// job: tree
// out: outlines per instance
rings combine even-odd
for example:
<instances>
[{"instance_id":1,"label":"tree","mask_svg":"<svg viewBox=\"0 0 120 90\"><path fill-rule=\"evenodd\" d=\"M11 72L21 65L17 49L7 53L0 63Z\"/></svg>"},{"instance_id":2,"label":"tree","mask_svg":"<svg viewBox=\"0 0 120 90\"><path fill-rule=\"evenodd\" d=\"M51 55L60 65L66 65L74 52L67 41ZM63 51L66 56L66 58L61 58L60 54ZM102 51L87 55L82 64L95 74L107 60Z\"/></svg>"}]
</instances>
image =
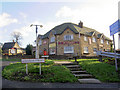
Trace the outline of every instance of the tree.
<instances>
[{"instance_id":1,"label":"tree","mask_svg":"<svg viewBox=\"0 0 120 90\"><path fill-rule=\"evenodd\" d=\"M32 55L32 52L33 46L29 44L28 46L27 44L26 51L27 56L28 55Z\"/></svg>"},{"instance_id":2,"label":"tree","mask_svg":"<svg viewBox=\"0 0 120 90\"><path fill-rule=\"evenodd\" d=\"M1 42L0 44L0 56L2 53L2 48L3 44Z\"/></svg>"},{"instance_id":3,"label":"tree","mask_svg":"<svg viewBox=\"0 0 120 90\"><path fill-rule=\"evenodd\" d=\"M20 45L21 45L20 41L22 38L22 34L20 32L16 32L16 31L12 33L11 32L12 40L13 40L19 44Z\"/></svg>"}]
</instances>

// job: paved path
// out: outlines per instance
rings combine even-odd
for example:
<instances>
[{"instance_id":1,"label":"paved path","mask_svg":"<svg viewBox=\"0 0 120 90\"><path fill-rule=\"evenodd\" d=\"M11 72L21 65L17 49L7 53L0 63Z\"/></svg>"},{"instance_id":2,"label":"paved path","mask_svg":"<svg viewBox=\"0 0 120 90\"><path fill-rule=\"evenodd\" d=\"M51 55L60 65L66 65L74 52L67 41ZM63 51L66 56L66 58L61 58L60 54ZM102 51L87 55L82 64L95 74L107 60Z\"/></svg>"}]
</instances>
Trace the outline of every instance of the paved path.
<instances>
[{"instance_id":1,"label":"paved path","mask_svg":"<svg viewBox=\"0 0 120 90\"><path fill-rule=\"evenodd\" d=\"M54 63L59 64L66 64L71 63L73 62L67 61L54 61Z\"/></svg>"},{"instance_id":2,"label":"paved path","mask_svg":"<svg viewBox=\"0 0 120 90\"><path fill-rule=\"evenodd\" d=\"M20 61L2 61L2 66L5 66L10 64L11 63L15 63Z\"/></svg>"}]
</instances>

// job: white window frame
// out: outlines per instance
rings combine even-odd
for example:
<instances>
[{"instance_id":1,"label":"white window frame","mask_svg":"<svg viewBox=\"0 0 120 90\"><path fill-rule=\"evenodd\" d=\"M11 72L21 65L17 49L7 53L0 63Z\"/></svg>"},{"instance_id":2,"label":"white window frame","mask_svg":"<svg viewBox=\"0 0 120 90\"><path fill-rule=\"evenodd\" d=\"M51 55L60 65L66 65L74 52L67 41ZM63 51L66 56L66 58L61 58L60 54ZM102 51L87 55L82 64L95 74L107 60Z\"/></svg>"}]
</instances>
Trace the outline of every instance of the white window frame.
<instances>
[{"instance_id":1,"label":"white window frame","mask_svg":"<svg viewBox=\"0 0 120 90\"><path fill-rule=\"evenodd\" d=\"M52 54L50 55L55 54L55 49L50 49L50 54ZM53 51L54 51L54 52L53 53Z\"/></svg>"},{"instance_id":2,"label":"white window frame","mask_svg":"<svg viewBox=\"0 0 120 90\"><path fill-rule=\"evenodd\" d=\"M87 41L88 40L87 36L84 36L84 41Z\"/></svg>"},{"instance_id":3,"label":"white window frame","mask_svg":"<svg viewBox=\"0 0 120 90\"><path fill-rule=\"evenodd\" d=\"M72 46L64 46L64 53L74 53L74 47Z\"/></svg>"},{"instance_id":4,"label":"white window frame","mask_svg":"<svg viewBox=\"0 0 120 90\"><path fill-rule=\"evenodd\" d=\"M109 45L109 41L106 41L107 45Z\"/></svg>"},{"instance_id":5,"label":"white window frame","mask_svg":"<svg viewBox=\"0 0 120 90\"><path fill-rule=\"evenodd\" d=\"M39 45L42 45L42 40L39 40Z\"/></svg>"},{"instance_id":6,"label":"white window frame","mask_svg":"<svg viewBox=\"0 0 120 90\"><path fill-rule=\"evenodd\" d=\"M96 42L96 38L94 36L92 39L92 42Z\"/></svg>"},{"instance_id":7,"label":"white window frame","mask_svg":"<svg viewBox=\"0 0 120 90\"><path fill-rule=\"evenodd\" d=\"M93 53L96 54L97 52L97 48L93 48Z\"/></svg>"},{"instance_id":8,"label":"white window frame","mask_svg":"<svg viewBox=\"0 0 120 90\"><path fill-rule=\"evenodd\" d=\"M105 43L104 42L103 38L102 40L101 38L101 44Z\"/></svg>"},{"instance_id":9,"label":"white window frame","mask_svg":"<svg viewBox=\"0 0 120 90\"><path fill-rule=\"evenodd\" d=\"M73 40L73 35L64 35L64 40Z\"/></svg>"},{"instance_id":10,"label":"white window frame","mask_svg":"<svg viewBox=\"0 0 120 90\"><path fill-rule=\"evenodd\" d=\"M51 37L50 42L55 42L55 37Z\"/></svg>"},{"instance_id":11,"label":"white window frame","mask_svg":"<svg viewBox=\"0 0 120 90\"><path fill-rule=\"evenodd\" d=\"M105 50L108 52L110 52L110 49Z\"/></svg>"},{"instance_id":12,"label":"white window frame","mask_svg":"<svg viewBox=\"0 0 120 90\"><path fill-rule=\"evenodd\" d=\"M88 47L84 47L84 53L89 53Z\"/></svg>"}]
</instances>

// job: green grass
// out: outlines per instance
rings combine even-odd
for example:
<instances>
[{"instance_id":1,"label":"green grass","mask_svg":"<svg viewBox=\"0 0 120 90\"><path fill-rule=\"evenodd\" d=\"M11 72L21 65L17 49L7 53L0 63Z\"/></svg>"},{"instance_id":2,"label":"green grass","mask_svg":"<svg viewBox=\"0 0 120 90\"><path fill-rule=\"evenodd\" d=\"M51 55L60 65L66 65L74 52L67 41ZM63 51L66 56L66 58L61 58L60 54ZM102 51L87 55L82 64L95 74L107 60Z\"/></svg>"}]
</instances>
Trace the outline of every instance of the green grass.
<instances>
[{"instance_id":1,"label":"green grass","mask_svg":"<svg viewBox=\"0 0 120 90\"><path fill-rule=\"evenodd\" d=\"M0 59L0 61L21 61L21 59L16 59L18 58L14 59Z\"/></svg>"},{"instance_id":2,"label":"green grass","mask_svg":"<svg viewBox=\"0 0 120 90\"><path fill-rule=\"evenodd\" d=\"M110 65L110 64L104 62L100 62L95 59L79 59L79 61L78 59L79 63L82 67L84 69L91 74L101 81L104 82L120 82L120 79L117 72L116 73L115 66L114 65ZM120 71L120 68L119 69Z\"/></svg>"},{"instance_id":3,"label":"green grass","mask_svg":"<svg viewBox=\"0 0 120 90\"><path fill-rule=\"evenodd\" d=\"M42 73L40 76L39 71L39 64L37 63L28 64L28 74L27 76L25 69L26 71L26 64L23 64L19 62L20 63L11 64L8 66L6 66L2 72L2 76L7 79L10 80L28 81L33 82L77 82L77 78L73 77L75 76L71 74L69 70L69 68L68 70L65 66L55 65L53 61L51 60L46 60L46 62L44 63L42 63Z\"/></svg>"}]
</instances>

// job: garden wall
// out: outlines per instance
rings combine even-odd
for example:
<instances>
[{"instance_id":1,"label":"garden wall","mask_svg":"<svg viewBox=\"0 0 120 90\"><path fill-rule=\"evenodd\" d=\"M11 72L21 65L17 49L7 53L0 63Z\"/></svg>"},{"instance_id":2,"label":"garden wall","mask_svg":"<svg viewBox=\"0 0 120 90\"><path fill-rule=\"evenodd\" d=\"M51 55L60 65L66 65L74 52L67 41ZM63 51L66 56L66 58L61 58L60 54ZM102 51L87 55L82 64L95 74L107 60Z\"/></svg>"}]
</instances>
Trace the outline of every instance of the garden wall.
<instances>
[{"instance_id":1,"label":"garden wall","mask_svg":"<svg viewBox=\"0 0 120 90\"><path fill-rule=\"evenodd\" d=\"M20 54L16 55L2 55L2 59L16 59L29 58L36 58L32 55L23 55Z\"/></svg>"}]
</instances>

